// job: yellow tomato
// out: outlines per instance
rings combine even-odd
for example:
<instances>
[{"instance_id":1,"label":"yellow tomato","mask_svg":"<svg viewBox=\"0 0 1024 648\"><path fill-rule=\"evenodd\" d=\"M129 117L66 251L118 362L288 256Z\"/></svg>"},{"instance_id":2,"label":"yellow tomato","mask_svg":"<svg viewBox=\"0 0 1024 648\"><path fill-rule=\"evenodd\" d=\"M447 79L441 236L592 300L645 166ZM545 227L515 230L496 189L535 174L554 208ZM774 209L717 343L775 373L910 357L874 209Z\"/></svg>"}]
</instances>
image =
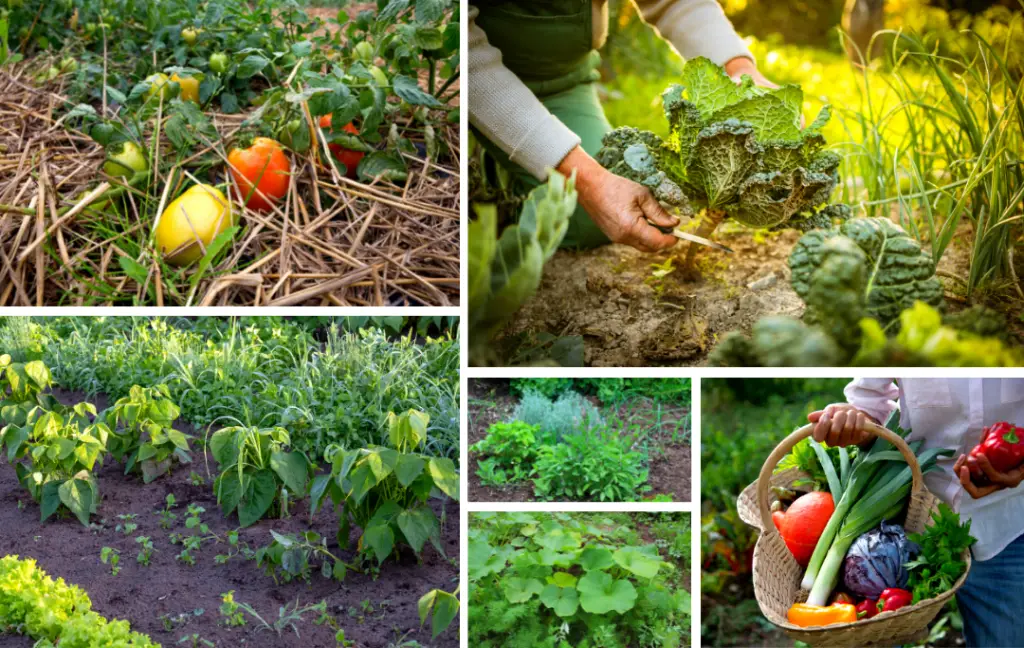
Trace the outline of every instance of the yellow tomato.
<instances>
[{"instance_id":1,"label":"yellow tomato","mask_svg":"<svg viewBox=\"0 0 1024 648\"><path fill-rule=\"evenodd\" d=\"M177 74L173 74L170 78L170 81L179 83L180 89L180 98L184 101L191 101L195 103L199 103L199 81L191 77L181 77Z\"/></svg>"},{"instance_id":2,"label":"yellow tomato","mask_svg":"<svg viewBox=\"0 0 1024 648\"><path fill-rule=\"evenodd\" d=\"M168 263L178 266L188 265L202 258L205 247L211 243L216 236L236 223L236 217L232 212L230 203L221 191L211 185L197 184L188 189L170 204L162 214L155 233L156 244Z\"/></svg>"},{"instance_id":3,"label":"yellow tomato","mask_svg":"<svg viewBox=\"0 0 1024 648\"><path fill-rule=\"evenodd\" d=\"M162 73L157 73L147 77L145 80L150 86L147 93L150 98L159 95L159 98L166 99L169 89L167 85L169 79L167 75Z\"/></svg>"},{"instance_id":4,"label":"yellow tomato","mask_svg":"<svg viewBox=\"0 0 1024 648\"><path fill-rule=\"evenodd\" d=\"M183 40L187 45L191 46L195 44L202 30L191 27L187 27L181 30L181 36Z\"/></svg>"}]
</instances>

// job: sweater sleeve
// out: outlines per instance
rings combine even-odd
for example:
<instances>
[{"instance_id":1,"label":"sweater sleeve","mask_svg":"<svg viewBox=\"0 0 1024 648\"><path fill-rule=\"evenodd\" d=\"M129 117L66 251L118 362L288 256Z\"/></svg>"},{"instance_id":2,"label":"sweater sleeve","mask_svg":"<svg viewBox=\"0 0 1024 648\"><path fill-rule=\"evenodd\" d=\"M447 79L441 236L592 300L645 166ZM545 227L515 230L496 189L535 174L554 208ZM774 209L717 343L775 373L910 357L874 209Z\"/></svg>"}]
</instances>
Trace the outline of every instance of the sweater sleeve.
<instances>
[{"instance_id":1,"label":"sweater sleeve","mask_svg":"<svg viewBox=\"0 0 1024 648\"><path fill-rule=\"evenodd\" d=\"M857 378L847 385L844 391L846 398L850 404L872 416L875 420L884 425L890 414L896 409L899 398L899 389L891 378Z\"/></svg>"},{"instance_id":2,"label":"sweater sleeve","mask_svg":"<svg viewBox=\"0 0 1024 648\"><path fill-rule=\"evenodd\" d=\"M501 51L489 44L486 34L474 21L480 10L470 5L469 18L469 65L470 75L468 83L469 118L472 125L508 155L512 161L520 165L540 180L546 179L546 169L556 167L572 149L580 143L580 138L552 114L518 77L503 65Z\"/></svg>"},{"instance_id":3,"label":"sweater sleeve","mask_svg":"<svg viewBox=\"0 0 1024 648\"><path fill-rule=\"evenodd\" d=\"M654 27L661 36L671 43L683 58L704 56L720 66L737 57L746 57L754 61L753 56L733 27L716 0L634 0L640 14L644 21Z\"/></svg>"}]
</instances>

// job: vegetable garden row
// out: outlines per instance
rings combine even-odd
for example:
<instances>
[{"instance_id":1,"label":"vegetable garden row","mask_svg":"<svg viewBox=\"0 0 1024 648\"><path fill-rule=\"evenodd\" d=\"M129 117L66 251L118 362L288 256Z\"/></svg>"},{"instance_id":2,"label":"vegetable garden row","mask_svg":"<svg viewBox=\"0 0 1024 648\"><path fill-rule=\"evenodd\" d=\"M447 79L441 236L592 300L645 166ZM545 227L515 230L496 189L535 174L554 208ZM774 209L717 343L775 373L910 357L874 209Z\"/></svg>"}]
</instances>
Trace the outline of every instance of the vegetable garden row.
<instances>
[{"instance_id":1,"label":"vegetable garden row","mask_svg":"<svg viewBox=\"0 0 1024 648\"><path fill-rule=\"evenodd\" d=\"M323 327L270 317L241 321L72 318L36 321L12 317L0 322L0 385L4 474L3 526L20 530L2 540L4 579L21 579L32 587L3 588L0 598L0 626L61 646L130 645L304 645L373 646L457 645L457 631L445 631L458 614L459 480L456 462L458 442L458 346L449 339L388 338L375 328L341 333L338 320ZM79 587L60 594L72 601L91 598L98 612L125 619L149 638L131 634L127 623L99 624L82 603L49 614L37 609L44 591L64 592L64 581L51 582L33 563ZM345 397L352 408L347 420L323 418L326 408L340 407L308 390L315 381ZM279 390L274 403L241 364L248 363Z\"/></svg>"},{"instance_id":2,"label":"vegetable garden row","mask_svg":"<svg viewBox=\"0 0 1024 648\"><path fill-rule=\"evenodd\" d=\"M240 3L223 0L62 0L13 2L0 14L0 227L0 305L451 305L459 301L459 9L450 0L395 0L343 10L304 10L285 0Z\"/></svg>"},{"instance_id":3,"label":"vegetable garden row","mask_svg":"<svg viewBox=\"0 0 1024 648\"><path fill-rule=\"evenodd\" d=\"M471 384L469 452L476 471L471 471L470 486L473 501L541 500L566 502L587 501L613 502L690 500L690 379L581 378L520 379L507 381L473 380Z\"/></svg>"}]
</instances>

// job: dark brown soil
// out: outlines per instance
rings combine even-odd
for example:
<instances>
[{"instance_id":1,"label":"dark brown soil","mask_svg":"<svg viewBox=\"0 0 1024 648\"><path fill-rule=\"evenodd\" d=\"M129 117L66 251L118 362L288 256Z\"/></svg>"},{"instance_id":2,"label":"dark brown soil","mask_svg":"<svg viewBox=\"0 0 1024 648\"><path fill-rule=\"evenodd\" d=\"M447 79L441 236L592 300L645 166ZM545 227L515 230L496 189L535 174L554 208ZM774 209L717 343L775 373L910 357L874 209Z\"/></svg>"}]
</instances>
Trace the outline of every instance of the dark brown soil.
<instances>
[{"instance_id":1,"label":"dark brown soil","mask_svg":"<svg viewBox=\"0 0 1024 648\"><path fill-rule=\"evenodd\" d=\"M469 379L468 384L468 445L471 446L484 438L490 425L508 419L519 400L508 392L508 380L482 379ZM670 494L674 501L691 502L691 449L688 444L689 436L687 432L684 441L678 440L665 443L652 453L648 483L653 488L645 497L663 494ZM478 462L475 453L470 453L468 464L469 500L475 502L522 502L535 501L532 483L528 482L503 486L484 485L477 474ZM626 409L634 419L642 414L635 411L637 400L632 405L619 407L616 414L623 417L627 416ZM686 410L678 410L672 413L679 418L687 415ZM675 420L669 416L664 418L666 425ZM599 401L591 399L596 405L601 406Z\"/></svg>"},{"instance_id":2,"label":"dark brown soil","mask_svg":"<svg viewBox=\"0 0 1024 648\"><path fill-rule=\"evenodd\" d=\"M334 647L334 630L314 623L318 615L310 611L296 624L299 636L289 626L278 635L275 631L259 631L260 622L248 616L246 626L231 629L220 623L221 594L234 589L236 601L250 604L271 626L279 618L279 608L299 602L302 607L326 600L329 612L357 647L383 648L404 638L428 646L458 647L457 622L436 641L431 641L429 625L421 631L416 601L432 588L455 590L458 578L460 508L457 502L432 503L442 523L442 544L449 559L427 545L420 560L410 553L384 563L377 578L351 572L342 583L314 574L309 585L300 581L277 585L253 563L239 556L224 565L216 565L214 556L228 552L226 543L208 542L197 552L194 568L174 560L182 548L169 542L169 533L192 533L183 526L188 503L204 507L203 521L221 538L237 527L237 518L224 519L217 505L210 479L198 487L188 481L191 468L206 477L201 451L193 451L193 466L177 466L172 473L144 486L137 476L123 476L123 467L110 461L96 473L103 499L89 529L70 516L39 523L39 508L17 482L13 468L0 457L0 555L14 554L35 560L48 574L84 588L100 615L130 620L132 627L166 646L176 646L180 637L195 633L223 648ZM327 538L330 550L351 563L355 551L336 546L337 514L331 510L319 511L310 524L307 502L295 503L288 519L264 520L240 532L240 539L254 550L271 542L270 530L296 534L311 529ZM169 492L175 494L177 518L170 530L161 529L157 513ZM148 567L137 564L136 536L150 536L156 550ZM121 572L115 577L99 559L104 545L121 550ZM138 529L130 536L114 531L120 514L137 514ZM30 646L26 638L0 636L0 648ZM168 632L161 617L180 617L185 620ZM354 528L349 538L354 549L360 532ZM60 400L72 400L65 392Z\"/></svg>"}]
</instances>

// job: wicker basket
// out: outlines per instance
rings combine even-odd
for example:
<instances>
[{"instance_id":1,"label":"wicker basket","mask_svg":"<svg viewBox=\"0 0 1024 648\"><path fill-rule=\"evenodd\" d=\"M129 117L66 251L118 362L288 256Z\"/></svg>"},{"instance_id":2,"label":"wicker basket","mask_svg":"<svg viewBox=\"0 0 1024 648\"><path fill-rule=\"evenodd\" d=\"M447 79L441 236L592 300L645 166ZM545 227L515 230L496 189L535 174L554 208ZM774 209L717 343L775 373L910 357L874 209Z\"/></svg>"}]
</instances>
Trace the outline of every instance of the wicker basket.
<instances>
[{"instance_id":1,"label":"wicker basket","mask_svg":"<svg viewBox=\"0 0 1024 648\"><path fill-rule=\"evenodd\" d=\"M770 507L771 486L790 487L797 480L807 475L796 469L791 469L772 475L776 465L798 442L811 435L814 425L807 425L791 434L778 445L763 465L758 481L744 489L738 500L738 514L742 520L761 531L755 546L753 561L753 580L756 598L762 612L769 621L783 629L791 638L816 646L832 646L839 647L881 645L893 646L920 637L959 587L964 583L971 564L969 551L965 551L966 570L952 588L938 597L854 623L836 624L822 627L802 628L787 622L787 611L793 603L806 600L808 593L799 586L804 570L795 560L772 521ZM900 451L912 470L913 484L904 528L909 532L922 532L937 501L924 487L923 476L915 456L901 437L881 426L870 425L870 432L890 442Z\"/></svg>"}]
</instances>

